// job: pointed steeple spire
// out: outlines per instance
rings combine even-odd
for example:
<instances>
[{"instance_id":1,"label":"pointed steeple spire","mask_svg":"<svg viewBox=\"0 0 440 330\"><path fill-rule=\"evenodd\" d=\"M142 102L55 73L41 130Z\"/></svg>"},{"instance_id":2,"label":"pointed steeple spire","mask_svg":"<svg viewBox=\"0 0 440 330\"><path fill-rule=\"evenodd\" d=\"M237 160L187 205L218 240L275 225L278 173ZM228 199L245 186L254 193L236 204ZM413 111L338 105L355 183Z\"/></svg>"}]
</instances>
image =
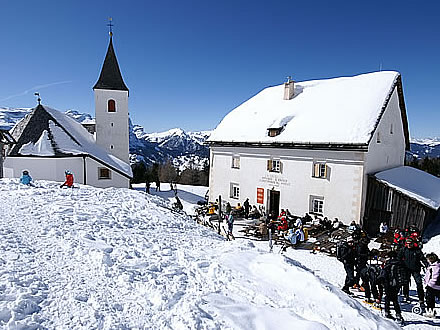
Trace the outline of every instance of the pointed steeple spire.
<instances>
[{"instance_id":1,"label":"pointed steeple spire","mask_svg":"<svg viewBox=\"0 0 440 330\"><path fill-rule=\"evenodd\" d=\"M112 34L111 34L108 48L107 52L101 72L100 76L98 80L93 89L97 89L118 90L129 91L123 80L113 46L112 39Z\"/></svg>"}]
</instances>

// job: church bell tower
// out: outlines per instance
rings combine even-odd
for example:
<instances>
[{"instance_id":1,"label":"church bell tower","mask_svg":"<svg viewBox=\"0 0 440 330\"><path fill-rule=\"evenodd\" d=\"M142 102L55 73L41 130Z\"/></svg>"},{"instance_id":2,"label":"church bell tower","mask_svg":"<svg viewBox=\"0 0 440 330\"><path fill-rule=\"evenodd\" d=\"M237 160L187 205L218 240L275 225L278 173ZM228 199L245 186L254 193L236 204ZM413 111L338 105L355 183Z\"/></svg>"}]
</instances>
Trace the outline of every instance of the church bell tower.
<instances>
[{"instance_id":1,"label":"church bell tower","mask_svg":"<svg viewBox=\"0 0 440 330\"><path fill-rule=\"evenodd\" d=\"M110 21L110 38L106 56L102 68L98 81L93 87L95 98L96 136L96 143L101 147L124 162L129 163L129 125L128 102L129 91L123 80L113 46L111 26L112 26Z\"/></svg>"}]
</instances>

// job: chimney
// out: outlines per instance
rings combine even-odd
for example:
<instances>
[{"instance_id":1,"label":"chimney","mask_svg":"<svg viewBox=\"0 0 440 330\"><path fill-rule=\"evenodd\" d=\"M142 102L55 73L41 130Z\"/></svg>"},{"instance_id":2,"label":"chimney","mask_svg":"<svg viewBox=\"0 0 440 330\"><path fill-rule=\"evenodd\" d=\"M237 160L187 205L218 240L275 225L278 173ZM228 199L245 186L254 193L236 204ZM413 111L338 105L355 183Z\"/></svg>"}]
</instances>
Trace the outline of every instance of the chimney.
<instances>
[{"instance_id":1,"label":"chimney","mask_svg":"<svg viewBox=\"0 0 440 330\"><path fill-rule=\"evenodd\" d=\"M291 79L290 75L287 79L287 81L284 85L284 100L289 100L293 98L294 94L294 81L292 80Z\"/></svg>"}]
</instances>

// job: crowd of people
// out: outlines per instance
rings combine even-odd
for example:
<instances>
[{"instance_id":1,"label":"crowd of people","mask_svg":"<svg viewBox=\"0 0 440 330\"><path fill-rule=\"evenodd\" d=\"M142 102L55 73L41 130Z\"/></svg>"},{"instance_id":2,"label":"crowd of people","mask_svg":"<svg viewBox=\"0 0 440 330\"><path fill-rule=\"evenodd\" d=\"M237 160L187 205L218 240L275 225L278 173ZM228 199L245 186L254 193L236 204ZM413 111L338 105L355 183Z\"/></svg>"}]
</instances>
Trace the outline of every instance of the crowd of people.
<instances>
[{"instance_id":1,"label":"crowd of people","mask_svg":"<svg viewBox=\"0 0 440 330\"><path fill-rule=\"evenodd\" d=\"M391 314L391 302L395 312L395 320L403 322L399 299L399 295L403 296L401 302L410 303L409 289L411 278L416 282L418 301L420 308L426 308L425 317L435 317L435 298L440 296L440 265L438 261L438 256L434 253L430 253L425 256L421 249L421 237L419 229L415 226L411 226L403 230L397 229L394 234L392 248L387 254L385 258L380 258L378 250L370 250L368 246L370 240L366 234L355 229L352 235L345 240L338 243L336 250L336 257L343 263L346 274L344 285L342 290L348 294L352 294L351 287L365 292L365 302L380 307L384 295L384 305L385 317L394 318ZM421 274L422 268L426 269L424 280Z\"/></svg>"},{"instance_id":2,"label":"crowd of people","mask_svg":"<svg viewBox=\"0 0 440 330\"><path fill-rule=\"evenodd\" d=\"M313 217L306 213L303 217L293 216L288 209L282 209L279 215L269 213L266 217L263 210L259 210L246 199L242 205L238 204L234 208L227 202L225 210L229 233L232 233L234 217L255 218L260 219L258 229L263 238L268 236L269 232L285 239L291 246L296 247L307 239L307 231L304 226L315 228L322 233L326 233L332 238L332 233L342 228L349 236L336 244L336 258L343 263L346 276L342 289L346 294L353 295L352 289L364 292L365 302L381 309L383 304L385 317L394 319L399 322L403 322L402 313L399 301L406 303L410 303L410 280L414 280L417 290L417 300L420 308L425 309L424 317L435 317L435 301L436 297L440 299L440 264L438 256L434 253L424 255L422 251L421 232L414 224L403 230L397 229L393 232L391 248L386 254L376 249L370 250L369 246L370 238L355 221L346 226L337 218L330 220L326 217ZM379 237L387 237L391 235L389 225L384 221L379 227ZM421 269L425 269L425 275L422 279ZM396 315L391 315L391 304Z\"/></svg>"}]
</instances>

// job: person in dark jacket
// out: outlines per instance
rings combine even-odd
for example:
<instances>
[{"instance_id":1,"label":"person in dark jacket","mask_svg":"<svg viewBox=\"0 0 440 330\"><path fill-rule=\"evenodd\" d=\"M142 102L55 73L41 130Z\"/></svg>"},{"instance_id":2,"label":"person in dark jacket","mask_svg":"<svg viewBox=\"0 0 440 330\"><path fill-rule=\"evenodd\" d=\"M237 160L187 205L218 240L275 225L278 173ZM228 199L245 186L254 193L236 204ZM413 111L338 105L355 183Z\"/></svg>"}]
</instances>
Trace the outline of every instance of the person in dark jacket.
<instances>
[{"instance_id":1,"label":"person in dark jacket","mask_svg":"<svg viewBox=\"0 0 440 330\"><path fill-rule=\"evenodd\" d=\"M348 236L346 244L343 245L341 253L340 260L343 263L346 274L344 285L342 289L345 293L350 294L349 288L353 285L355 281L354 270L356 258L356 254L354 244L353 238Z\"/></svg>"},{"instance_id":2,"label":"person in dark jacket","mask_svg":"<svg viewBox=\"0 0 440 330\"><path fill-rule=\"evenodd\" d=\"M225 212L226 214L230 214L232 210L232 208L229 202L227 202L226 205Z\"/></svg>"},{"instance_id":3,"label":"person in dark jacket","mask_svg":"<svg viewBox=\"0 0 440 330\"><path fill-rule=\"evenodd\" d=\"M243 204L244 208L244 215L247 220L249 215L250 209L250 205L248 197Z\"/></svg>"},{"instance_id":4,"label":"person in dark jacket","mask_svg":"<svg viewBox=\"0 0 440 330\"><path fill-rule=\"evenodd\" d=\"M403 322L403 319L401 313L401 309L398 300L398 295L404 276L404 266L402 262L398 257L396 251L390 251L388 254L388 258L382 271L379 278L383 285L385 293L385 318L392 318L390 311L390 302L393 302L394 309L396 313L396 320Z\"/></svg>"},{"instance_id":5,"label":"person in dark jacket","mask_svg":"<svg viewBox=\"0 0 440 330\"><path fill-rule=\"evenodd\" d=\"M369 241L370 240L366 237L362 237L356 245L355 249L356 253L356 258L355 269L356 273L355 280L355 285L359 287L359 280L361 277L361 273L365 273L365 268L366 270L370 251L368 247ZM364 278L363 281L364 283Z\"/></svg>"},{"instance_id":6,"label":"person in dark jacket","mask_svg":"<svg viewBox=\"0 0 440 330\"><path fill-rule=\"evenodd\" d=\"M421 274L420 273L422 265L428 268L428 264L420 248L415 241L411 238L407 238L404 247L400 250L398 255L399 259L403 261L407 270L407 280L403 287L403 294L406 300L409 300L409 287L410 277L412 276L416 283L418 296L420 305L424 307L424 293Z\"/></svg>"},{"instance_id":7,"label":"person in dark jacket","mask_svg":"<svg viewBox=\"0 0 440 330\"><path fill-rule=\"evenodd\" d=\"M365 302L371 304L375 304L376 306L380 306L381 301L383 293L383 287L378 279L381 271L382 270L380 266L376 264L371 264L362 269L360 276L362 280L362 285L365 290ZM373 300L371 299L371 295L373 296Z\"/></svg>"},{"instance_id":8,"label":"person in dark jacket","mask_svg":"<svg viewBox=\"0 0 440 330\"><path fill-rule=\"evenodd\" d=\"M440 265L438 256L434 253L429 253L426 257L430 264L429 268L427 270L424 278L424 282L426 286L426 302L427 310L424 316L434 318L436 317L436 313L434 309L435 307L435 299L436 297L440 299Z\"/></svg>"}]
</instances>

